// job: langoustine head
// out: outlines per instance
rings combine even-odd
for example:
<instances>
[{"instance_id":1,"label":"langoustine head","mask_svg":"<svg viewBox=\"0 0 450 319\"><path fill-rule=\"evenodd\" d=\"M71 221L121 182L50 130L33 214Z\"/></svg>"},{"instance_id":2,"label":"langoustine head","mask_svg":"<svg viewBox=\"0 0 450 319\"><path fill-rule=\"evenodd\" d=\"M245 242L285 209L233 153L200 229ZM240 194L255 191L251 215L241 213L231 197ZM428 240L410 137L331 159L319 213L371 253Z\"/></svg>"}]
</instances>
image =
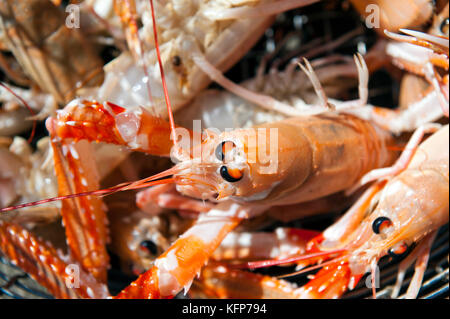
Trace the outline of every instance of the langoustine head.
<instances>
[{"instance_id":1,"label":"langoustine head","mask_svg":"<svg viewBox=\"0 0 450 319\"><path fill-rule=\"evenodd\" d=\"M394 258L401 258L411 252L413 246L429 234L448 222L448 159L447 162L438 162L433 165L405 171L387 183L379 195L375 208L358 225L349 235L343 238L338 234L343 234L342 230L332 226L326 230L319 245L310 246L310 250L329 251L339 251L336 258L325 265L308 284L301 288L303 297L328 298L335 298L340 296L348 289L353 289L361 277L367 272L372 272L373 281L378 261L383 257L388 255ZM369 207L362 205L361 209Z\"/></svg>"},{"instance_id":2,"label":"langoustine head","mask_svg":"<svg viewBox=\"0 0 450 319\"><path fill-rule=\"evenodd\" d=\"M169 248L171 242L191 225L191 221L182 219L176 214L172 212L168 212L154 216L150 216L138 210L130 213L123 209L128 204L120 203L112 203L109 207L111 234L112 239L110 249L120 257L123 272L137 275L151 268L156 258Z\"/></svg>"},{"instance_id":3,"label":"langoustine head","mask_svg":"<svg viewBox=\"0 0 450 319\"><path fill-rule=\"evenodd\" d=\"M289 126L279 122L270 126L264 124L259 127L226 131L219 134L208 130L204 132L202 141L192 148L193 156L182 155L177 158L179 162L174 168L174 176L177 189L182 194L193 197L213 201L229 199L246 202L270 200L283 192L296 187L305 181L310 172L311 166L311 152L308 142L305 138L292 133ZM299 152L303 156L298 156Z\"/></svg>"}]
</instances>

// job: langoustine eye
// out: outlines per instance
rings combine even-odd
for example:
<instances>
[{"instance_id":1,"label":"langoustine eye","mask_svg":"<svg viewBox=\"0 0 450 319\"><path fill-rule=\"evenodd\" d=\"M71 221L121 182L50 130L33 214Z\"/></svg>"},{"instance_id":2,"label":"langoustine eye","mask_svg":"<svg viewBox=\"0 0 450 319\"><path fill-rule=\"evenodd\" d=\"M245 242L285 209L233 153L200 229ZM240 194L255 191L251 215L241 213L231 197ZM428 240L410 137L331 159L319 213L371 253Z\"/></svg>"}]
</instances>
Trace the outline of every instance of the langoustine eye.
<instances>
[{"instance_id":1,"label":"langoustine eye","mask_svg":"<svg viewBox=\"0 0 450 319\"><path fill-rule=\"evenodd\" d=\"M139 245L140 249L152 255L156 255L158 251L158 248L156 244L151 240L143 240Z\"/></svg>"},{"instance_id":2,"label":"langoustine eye","mask_svg":"<svg viewBox=\"0 0 450 319\"><path fill-rule=\"evenodd\" d=\"M216 147L215 154L216 158L220 161L228 162L230 161L229 154L228 156L226 155L231 153L231 151L237 146L231 141L225 141L221 143Z\"/></svg>"},{"instance_id":3,"label":"langoustine eye","mask_svg":"<svg viewBox=\"0 0 450 319\"><path fill-rule=\"evenodd\" d=\"M449 17L445 18L442 22L440 26L440 30L442 33L443 34L447 36L449 35Z\"/></svg>"},{"instance_id":4,"label":"langoustine eye","mask_svg":"<svg viewBox=\"0 0 450 319\"><path fill-rule=\"evenodd\" d=\"M388 254L393 258L400 258L404 256L408 253L409 249L408 250L409 246L404 242L400 242L388 250Z\"/></svg>"},{"instance_id":5,"label":"langoustine eye","mask_svg":"<svg viewBox=\"0 0 450 319\"><path fill-rule=\"evenodd\" d=\"M220 174L224 180L228 181L229 182L236 182L242 179L243 175L243 173L241 170L237 169L230 169L225 166L222 166L220 169Z\"/></svg>"},{"instance_id":6,"label":"langoustine eye","mask_svg":"<svg viewBox=\"0 0 450 319\"><path fill-rule=\"evenodd\" d=\"M387 229L393 226L393 224L391 220L388 218L383 216L381 217L376 218L372 224L372 228L375 234L384 234Z\"/></svg>"},{"instance_id":7,"label":"langoustine eye","mask_svg":"<svg viewBox=\"0 0 450 319\"><path fill-rule=\"evenodd\" d=\"M176 55L172 57L172 64L176 67L180 66L182 62L180 57L177 55Z\"/></svg>"}]
</instances>

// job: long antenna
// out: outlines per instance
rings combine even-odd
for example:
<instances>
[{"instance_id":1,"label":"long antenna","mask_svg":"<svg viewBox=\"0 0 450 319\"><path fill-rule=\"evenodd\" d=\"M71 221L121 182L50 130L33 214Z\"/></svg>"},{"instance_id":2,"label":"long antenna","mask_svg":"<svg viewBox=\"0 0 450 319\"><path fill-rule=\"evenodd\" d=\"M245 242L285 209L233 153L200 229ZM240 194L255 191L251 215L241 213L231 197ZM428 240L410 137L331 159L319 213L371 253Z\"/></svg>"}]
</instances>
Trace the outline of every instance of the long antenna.
<instances>
[{"instance_id":1,"label":"long antenna","mask_svg":"<svg viewBox=\"0 0 450 319\"><path fill-rule=\"evenodd\" d=\"M157 31L156 26L156 22L154 9L153 0L149 0L151 8L152 21L153 25L153 30L155 43L155 47L159 64L164 94L165 99L167 107L168 114L172 137L175 146L176 144L176 140L175 125L173 117L173 113L169 97L166 83L164 73L163 67L161 59L158 41Z\"/></svg>"},{"instance_id":2,"label":"long antenna","mask_svg":"<svg viewBox=\"0 0 450 319\"><path fill-rule=\"evenodd\" d=\"M66 199L81 197L86 196L104 196L112 194L121 191L128 190L145 188L156 185L166 184L170 184L175 182L174 178L169 178L153 181L147 181L149 178L142 180L146 182L141 183L137 182L130 182L124 183L105 189L93 191L89 191L80 193L72 194L50 198L28 203L2 208L0 209L0 213L2 213L27 207L34 206L50 202L58 201Z\"/></svg>"},{"instance_id":3,"label":"long antenna","mask_svg":"<svg viewBox=\"0 0 450 319\"><path fill-rule=\"evenodd\" d=\"M262 268L279 265L291 263L308 260L315 258L327 256L347 251L344 249L335 249L337 250L327 251L302 255L290 257L279 259L272 259L260 261L249 262L241 264L233 265L233 267L240 268L251 269Z\"/></svg>"},{"instance_id":4,"label":"long antenna","mask_svg":"<svg viewBox=\"0 0 450 319\"><path fill-rule=\"evenodd\" d=\"M34 111L32 109L26 101L3 83L3 82L0 81L0 85L13 95L18 99L19 99L21 103L25 105L25 107L29 110L33 117L35 115ZM28 139L28 144L29 142L30 144L34 137L36 128L36 119L33 120L33 125L31 134L29 138Z\"/></svg>"}]
</instances>

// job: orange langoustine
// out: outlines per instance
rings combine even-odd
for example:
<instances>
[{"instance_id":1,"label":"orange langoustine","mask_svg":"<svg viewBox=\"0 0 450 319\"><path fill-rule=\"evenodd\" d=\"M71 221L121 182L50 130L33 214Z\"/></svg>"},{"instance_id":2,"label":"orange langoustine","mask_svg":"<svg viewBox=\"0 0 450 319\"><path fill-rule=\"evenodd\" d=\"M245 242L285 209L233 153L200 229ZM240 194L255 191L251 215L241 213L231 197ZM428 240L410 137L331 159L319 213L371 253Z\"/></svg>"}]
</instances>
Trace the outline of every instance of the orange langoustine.
<instances>
[{"instance_id":1,"label":"orange langoustine","mask_svg":"<svg viewBox=\"0 0 450 319\"><path fill-rule=\"evenodd\" d=\"M54 118L48 119L46 125L52 136L55 164L59 180L60 196L32 203L0 209L2 213L19 208L57 200L63 200L62 213L68 239L70 260L49 249L45 250L52 258L54 275L63 281L62 267L71 263L80 265L83 272L82 284L89 289L74 293L82 297L103 297L109 259L105 248L108 241L107 218L100 196L120 191L157 186L140 194L138 201L146 202L153 201L170 188L182 194L168 194L173 208L199 209L201 201L207 200L209 209L168 250L155 260L154 266L115 297L120 298L165 298L174 296L183 289L187 289L225 237L245 219L261 214L272 206L310 202L338 192L354 188L362 176L372 170L392 164L397 154L391 148L396 143L390 132L356 116L337 111L326 100L309 64L305 69L328 110L317 115L292 117L281 121L259 125L251 129L242 129L218 134L208 131L203 135L200 144L185 149L173 138L182 128L175 127L159 51L152 0L150 0L157 56L161 69L162 85L169 115L169 123L141 108L125 108L109 102L103 104L83 99L74 100ZM129 182L99 191L97 173L87 141L105 141L157 156L173 156L178 162L174 167L150 177L134 182ZM323 258L339 256L330 262L331 271L324 275L317 275L313 282L295 292L296 297L336 297L344 292L343 281L350 278L357 279L364 270L357 266L367 260L346 259L347 244L339 241L342 237L331 236L329 229L317 245L315 241L306 249L313 253L316 248ZM13 233L22 232L23 236L37 240L19 226L1 222L3 250L10 254L15 254L8 244ZM340 222L337 233L347 235L360 221L365 232L369 223L362 222L361 211L357 206L352 211L350 223ZM331 281L331 285L324 295L314 293L319 281L327 279L337 263L343 280ZM258 152L258 148L271 149L269 161L264 163L249 160ZM45 282L42 271L30 269L31 273L48 288L55 292L54 283ZM369 189L370 195L363 196L364 205L384 183L377 183ZM389 232L391 224L386 220L377 226L380 233ZM183 130L191 143L200 133ZM248 138L259 132L257 145L252 144ZM21 254L39 258L35 251L25 251ZM18 264L24 263L26 258L11 258ZM440 210L434 228L442 223ZM404 250L405 246L390 247L397 252ZM355 60L362 70L363 59L359 57ZM287 289L283 283L279 283L280 289ZM421 247L420 257L425 258ZM447 153L447 182L448 178L448 157ZM279 285L274 281L268 285ZM65 297L73 295L61 293Z\"/></svg>"}]
</instances>

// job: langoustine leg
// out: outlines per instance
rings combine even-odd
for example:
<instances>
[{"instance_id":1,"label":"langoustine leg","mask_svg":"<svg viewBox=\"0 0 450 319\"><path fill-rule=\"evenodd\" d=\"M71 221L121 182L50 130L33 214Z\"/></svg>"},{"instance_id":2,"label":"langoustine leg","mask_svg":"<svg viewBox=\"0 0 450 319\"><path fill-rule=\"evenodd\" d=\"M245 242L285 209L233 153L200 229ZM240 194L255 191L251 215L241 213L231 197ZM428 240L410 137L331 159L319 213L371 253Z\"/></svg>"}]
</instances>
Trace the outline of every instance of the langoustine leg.
<instances>
[{"instance_id":1,"label":"langoustine leg","mask_svg":"<svg viewBox=\"0 0 450 319\"><path fill-rule=\"evenodd\" d=\"M24 228L17 224L0 221L0 250L16 265L21 268L42 285L54 296L58 298L106 298L108 294L106 285L100 283L90 274L85 271L74 261L63 256L48 243L40 239ZM78 268L78 278L74 278L74 273L70 272L69 264ZM78 284L75 280L79 280Z\"/></svg>"}]
</instances>

